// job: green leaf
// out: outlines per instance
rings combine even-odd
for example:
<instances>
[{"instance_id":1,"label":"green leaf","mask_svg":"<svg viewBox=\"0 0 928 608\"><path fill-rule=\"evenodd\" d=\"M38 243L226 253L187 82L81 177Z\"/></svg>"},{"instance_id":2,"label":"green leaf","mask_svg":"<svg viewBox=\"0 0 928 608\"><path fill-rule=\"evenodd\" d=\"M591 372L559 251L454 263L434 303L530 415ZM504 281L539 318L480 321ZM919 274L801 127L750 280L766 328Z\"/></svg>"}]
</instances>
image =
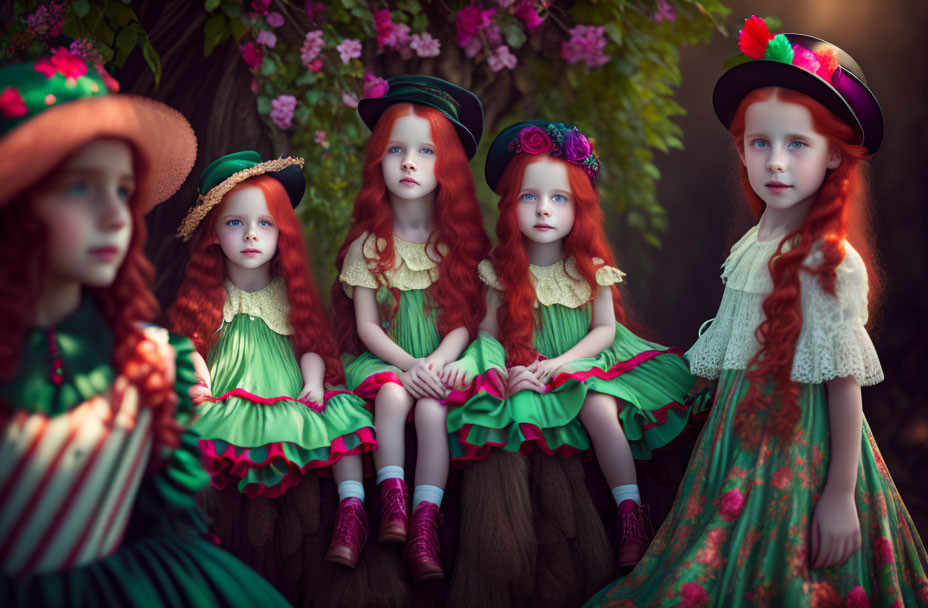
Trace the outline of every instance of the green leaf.
<instances>
[{"instance_id":1,"label":"green leaf","mask_svg":"<svg viewBox=\"0 0 928 608\"><path fill-rule=\"evenodd\" d=\"M229 26L228 18L222 13L216 13L207 20L204 26L204 55L209 56L217 45L229 36L231 32Z\"/></svg>"},{"instance_id":2,"label":"green leaf","mask_svg":"<svg viewBox=\"0 0 928 608\"><path fill-rule=\"evenodd\" d=\"M257 109L260 114L269 114L271 110L270 100L267 96L259 95L256 101Z\"/></svg>"},{"instance_id":3,"label":"green leaf","mask_svg":"<svg viewBox=\"0 0 928 608\"><path fill-rule=\"evenodd\" d=\"M97 47L98 52L100 53L101 59L104 64L108 64L113 58L115 53L111 47L102 44L98 44Z\"/></svg>"},{"instance_id":4,"label":"green leaf","mask_svg":"<svg viewBox=\"0 0 928 608\"><path fill-rule=\"evenodd\" d=\"M107 46L111 46L114 44L115 32L105 23L101 21L92 33L95 38Z\"/></svg>"},{"instance_id":5,"label":"green leaf","mask_svg":"<svg viewBox=\"0 0 928 608\"><path fill-rule=\"evenodd\" d=\"M151 44L147 36L145 36L140 43L142 50L143 57L153 73L156 87L160 85L160 79L162 75L162 69L160 56Z\"/></svg>"},{"instance_id":6,"label":"green leaf","mask_svg":"<svg viewBox=\"0 0 928 608\"><path fill-rule=\"evenodd\" d=\"M420 13L413 18L411 26L412 33L422 33L428 29L429 23L428 17L425 13Z\"/></svg>"},{"instance_id":7,"label":"green leaf","mask_svg":"<svg viewBox=\"0 0 928 608\"><path fill-rule=\"evenodd\" d=\"M750 57L740 51L730 56L723 62L722 66L722 70L726 71L738 65L752 61Z\"/></svg>"},{"instance_id":8,"label":"green leaf","mask_svg":"<svg viewBox=\"0 0 928 608\"><path fill-rule=\"evenodd\" d=\"M323 90L319 88L311 88L305 93L304 98L309 106L314 106L318 103L321 98L323 94Z\"/></svg>"},{"instance_id":9,"label":"green leaf","mask_svg":"<svg viewBox=\"0 0 928 608\"><path fill-rule=\"evenodd\" d=\"M230 29L232 34L236 41L240 40L248 31L248 24L245 23L242 18L234 18L229 20Z\"/></svg>"},{"instance_id":10,"label":"green leaf","mask_svg":"<svg viewBox=\"0 0 928 608\"><path fill-rule=\"evenodd\" d=\"M357 5L357 1L355 0L341 0L341 3L344 8L349 10L353 8Z\"/></svg>"},{"instance_id":11,"label":"green leaf","mask_svg":"<svg viewBox=\"0 0 928 608\"><path fill-rule=\"evenodd\" d=\"M220 0L204 0L204 9L208 12L212 13L215 9L219 7L220 4Z\"/></svg>"},{"instance_id":12,"label":"green leaf","mask_svg":"<svg viewBox=\"0 0 928 608\"><path fill-rule=\"evenodd\" d=\"M98 6L93 6L89 14L84 20L88 31L94 31L98 27L104 16L103 12Z\"/></svg>"},{"instance_id":13,"label":"green leaf","mask_svg":"<svg viewBox=\"0 0 928 608\"><path fill-rule=\"evenodd\" d=\"M266 56L260 67L260 71L262 75L266 76L270 76L274 75L277 71L277 66L276 62Z\"/></svg>"},{"instance_id":14,"label":"green leaf","mask_svg":"<svg viewBox=\"0 0 928 608\"><path fill-rule=\"evenodd\" d=\"M622 31L619 23L614 22L610 22L605 25L605 30L607 34L617 45L622 46Z\"/></svg>"},{"instance_id":15,"label":"green leaf","mask_svg":"<svg viewBox=\"0 0 928 608\"><path fill-rule=\"evenodd\" d=\"M226 2L222 4L222 10L227 16L232 18L236 18L241 16L243 12L242 5Z\"/></svg>"},{"instance_id":16,"label":"green leaf","mask_svg":"<svg viewBox=\"0 0 928 608\"><path fill-rule=\"evenodd\" d=\"M526 41L526 36L520 23L514 19L504 19L499 22L500 30L508 46L514 49L521 47Z\"/></svg>"},{"instance_id":17,"label":"green leaf","mask_svg":"<svg viewBox=\"0 0 928 608\"><path fill-rule=\"evenodd\" d=\"M767 16L763 18L768 28L771 32L775 32L782 27L782 22L777 17Z\"/></svg>"},{"instance_id":18,"label":"green leaf","mask_svg":"<svg viewBox=\"0 0 928 608\"><path fill-rule=\"evenodd\" d=\"M121 28L133 21L138 21L135 11L130 7L120 3L111 0L107 4L105 10L108 19L115 28Z\"/></svg>"},{"instance_id":19,"label":"green leaf","mask_svg":"<svg viewBox=\"0 0 928 608\"><path fill-rule=\"evenodd\" d=\"M76 15L81 18L86 16L90 10L90 0L76 0L72 5Z\"/></svg>"},{"instance_id":20,"label":"green leaf","mask_svg":"<svg viewBox=\"0 0 928 608\"><path fill-rule=\"evenodd\" d=\"M132 50L135 48L138 38L137 32L130 28L123 28L116 37L115 42L117 53L114 61L117 67L122 67Z\"/></svg>"},{"instance_id":21,"label":"green leaf","mask_svg":"<svg viewBox=\"0 0 928 608\"><path fill-rule=\"evenodd\" d=\"M319 79L318 75L307 69L303 69L299 77L296 77L295 84L299 86L304 86L316 83Z\"/></svg>"}]
</instances>

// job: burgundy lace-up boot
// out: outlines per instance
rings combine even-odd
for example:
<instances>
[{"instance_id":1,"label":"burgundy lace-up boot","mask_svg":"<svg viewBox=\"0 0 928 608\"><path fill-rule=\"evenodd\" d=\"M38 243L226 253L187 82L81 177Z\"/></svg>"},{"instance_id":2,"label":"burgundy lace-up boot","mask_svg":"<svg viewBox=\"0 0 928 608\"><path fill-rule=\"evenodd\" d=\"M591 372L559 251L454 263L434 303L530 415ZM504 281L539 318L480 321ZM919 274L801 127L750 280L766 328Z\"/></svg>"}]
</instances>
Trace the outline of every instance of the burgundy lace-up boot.
<instances>
[{"instance_id":1,"label":"burgundy lace-up boot","mask_svg":"<svg viewBox=\"0 0 928 608\"><path fill-rule=\"evenodd\" d=\"M362 501L355 497L350 497L341 501L338 508L336 525L332 540L325 557L326 561L337 563L351 568L355 567L368 536L368 522Z\"/></svg>"},{"instance_id":2,"label":"burgundy lace-up boot","mask_svg":"<svg viewBox=\"0 0 928 608\"><path fill-rule=\"evenodd\" d=\"M407 538L408 514L407 516L408 494L407 487L403 479L397 478L391 478L379 483L381 503L381 520L379 536L379 542L390 542L405 543Z\"/></svg>"},{"instance_id":3,"label":"burgundy lace-up boot","mask_svg":"<svg viewBox=\"0 0 928 608\"><path fill-rule=\"evenodd\" d=\"M406 546L404 554L405 560L415 582L439 580L444 576L439 556L439 546L437 532L442 520L441 514L437 505L427 501L420 503L413 513L410 525L410 539Z\"/></svg>"},{"instance_id":4,"label":"burgundy lace-up boot","mask_svg":"<svg viewBox=\"0 0 928 608\"><path fill-rule=\"evenodd\" d=\"M653 528L650 521L650 508L646 505L639 505L631 500L625 500L619 505L618 520L621 535L618 553L618 567L630 567L638 563L645 553L654 534Z\"/></svg>"}]
</instances>

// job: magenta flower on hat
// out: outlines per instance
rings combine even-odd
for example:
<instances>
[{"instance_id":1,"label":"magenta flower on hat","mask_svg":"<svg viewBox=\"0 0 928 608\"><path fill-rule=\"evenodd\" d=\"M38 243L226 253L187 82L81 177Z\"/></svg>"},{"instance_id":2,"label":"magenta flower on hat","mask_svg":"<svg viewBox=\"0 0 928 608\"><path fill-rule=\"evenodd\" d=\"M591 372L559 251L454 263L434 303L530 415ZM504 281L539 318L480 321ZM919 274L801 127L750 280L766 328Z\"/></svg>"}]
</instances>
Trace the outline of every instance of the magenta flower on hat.
<instances>
[{"instance_id":1,"label":"magenta flower on hat","mask_svg":"<svg viewBox=\"0 0 928 608\"><path fill-rule=\"evenodd\" d=\"M9 87L0 94L0 116L7 118L18 118L27 114L28 110L20 93L15 87Z\"/></svg>"},{"instance_id":2,"label":"magenta flower on hat","mask_svg":"<svg viewBox=\"0 0 928 608\"><path fill-rule=\"evenodd\" d=\"M379 98L384 96L389 90L389 86L386 80L375 76L369 73L365 73L363 78L364 94L364 98Z\"/></svg>"},{"instance_id":3,"label":"magenta flower on hat","mask_svg":"<svg viewBox=\"0 0 928 608\"><path fill-rule=\"evenodd\" d=\"M519 146L523 152L534 155L547 153L552 150L553 145L547 133L538 126L530 125L521 129L519 133Z\"/></svg>"},{"instance_id":4,"label":"magenta flower on hat","mask_svg":"<svg viewBox=\"0 0 928 608\"><path fill-rule=\"evenodd\" d=\"M572 163L582 163L589 155L591 151L591 145L587 137L577 130L571 130L567 135L564 144L565 159Z\"/></svg>"},{"instance_id":5,"label":"magenta flower on hat","mask_svg":"<svg viewBox=\"0 0 928 608\"><path fill-rule=\"evenodd\" d=\"M74 80L86 74L87 70L87 66L84 60L80 55L71 52L67 49L63 47L59 47L54 53L51 58L43 58L37 61L34 66L35 71L42 73L48 78L60 73L69 80Z\"/></svg>"}]
</instances>

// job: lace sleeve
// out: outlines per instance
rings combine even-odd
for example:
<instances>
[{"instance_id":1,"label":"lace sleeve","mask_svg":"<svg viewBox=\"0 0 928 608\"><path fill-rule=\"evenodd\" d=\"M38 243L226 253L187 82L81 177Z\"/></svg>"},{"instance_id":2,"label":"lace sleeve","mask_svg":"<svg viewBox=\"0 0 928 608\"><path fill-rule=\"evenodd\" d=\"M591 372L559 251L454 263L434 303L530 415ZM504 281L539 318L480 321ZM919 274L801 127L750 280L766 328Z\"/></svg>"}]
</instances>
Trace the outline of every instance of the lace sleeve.
<instances>
[{"instance_id":1,"label":"lace sleeve","mask_svg":"<svg viewBox=\"0 0 928 608\"><path fill-rule=\"evenodd\" d=\"M339 278L348 297L353 297L353 286L365 287L376 289L380 286L377 280L371 272L367 260L363 254L363 246L369 234L365 233L350 245L345 257Z\"/></svg>"},{"instance_id":2,"label":"lace sleeve","mask_svg":"<svg viewBox=\"0 0 928 608\"><path fill-rule=\"evenodd\" d=\"M872 385L881 382L884 377L877 354L865 327L868 317L867 303L868 281L866 269L862 259L849 243L845 243L845 258L837 268L835 296L825 292L816 276L800 271L803 325L797 344L791 379L798 382L819 383L841 377L853 376L861 386ZM814 252L809 261L814 264L815 256Z\"/></svg>"}]
</instances>

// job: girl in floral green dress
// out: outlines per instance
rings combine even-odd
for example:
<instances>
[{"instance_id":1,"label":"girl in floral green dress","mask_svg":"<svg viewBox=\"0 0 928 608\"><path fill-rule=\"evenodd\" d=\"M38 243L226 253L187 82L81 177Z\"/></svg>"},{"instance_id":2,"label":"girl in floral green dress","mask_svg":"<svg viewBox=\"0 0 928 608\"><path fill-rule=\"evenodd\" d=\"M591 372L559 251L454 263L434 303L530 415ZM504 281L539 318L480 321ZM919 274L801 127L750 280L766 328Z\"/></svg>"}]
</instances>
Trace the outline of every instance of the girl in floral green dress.
<instances>
[{"instance_id":1,"label":"girl in floral green dress","mask_svg":"<svg viewBox=\"0 0 928 608\"><path fill-rule=\"evenodd\" d=\"M801 34L771 35L763 21L753 16L745 25L738 41L747 61L725 73L715 87L714 104L717 115L733 134L746 198L760 221L733 248L723 267L724 292L718 315L687 354L694 374L718 381L713 409L695 449L673 509L636 570L594 596L591 606L928 606L928 556L863 417L860 387L882 381L883 373L867 331L870 242L861 236L865 189L863 161L877 151L882 137L882 114L857 65L846 53L824 41Z\"/></svg>"},{"instance_id":2,"label":"girl in floral green dress","mask_svg":"<svg viewBox=\"0 0 928 608\"><path fill-rule=\"evenodd\" d=\"M634 565L647 547L650 523L640 501L634 458L649 459L652 449L666 445L685 428L690 410L683 402L694 383L680 351L643 340L625 326L625 317L616 286L625 276L616 266L602 230L602 215L594 186L600 163L586 137L571 125L538 121L511 125L491 145L486 168L487 181L501 196L497 228L498 244L491 259L480 263L480 276L488 287L488 314L481 328L486 331L468 350L477 352L486 371L478 377L478 391L465 405L450 412L448 426L457 459L482 459L494 445L513 452L533 445L549 454L568 455L593 449L618 506L621 535L618 559L620 566ZM473 372L461 362L452 365L452 383L468 383ZM493 374L510 376L502 395Z\"/></svg>"}]
</instances>

